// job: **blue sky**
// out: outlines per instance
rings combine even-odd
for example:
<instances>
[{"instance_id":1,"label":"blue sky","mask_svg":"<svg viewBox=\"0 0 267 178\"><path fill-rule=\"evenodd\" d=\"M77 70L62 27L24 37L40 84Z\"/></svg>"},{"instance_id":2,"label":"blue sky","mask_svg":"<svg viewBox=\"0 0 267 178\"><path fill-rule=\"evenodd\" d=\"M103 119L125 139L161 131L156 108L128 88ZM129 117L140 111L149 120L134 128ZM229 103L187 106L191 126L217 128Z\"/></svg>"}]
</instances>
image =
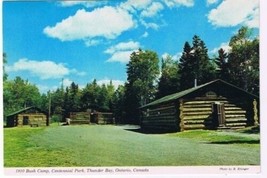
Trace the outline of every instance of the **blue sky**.
<instances>
[{"instance_id":1,"label":"blue sky","mask_svg":"<svg viewBox=\"0 0 267 178\"><path fill-rule=\"evenodd\" d=\"M43 92L61 87L62 77L64 86L68 86L73 81L83 87L96 78L99 84L106 83L112 80L115 85L122 84L127 80L126 65L129 60L129 55L139 48L153 50L161 58L168 54L178 59L186 41L192 42L192 37L197 34L206 44L211 58L220 47L229 50L228 43L230 39L243 24L258 31L259 25L259 0L127 0L112 0L110 1L42 1L35 2L3 1L3 50L7 55L8 63L6 67L10 80L18 75L34 84Z\"/></svg>"}]
</instances>

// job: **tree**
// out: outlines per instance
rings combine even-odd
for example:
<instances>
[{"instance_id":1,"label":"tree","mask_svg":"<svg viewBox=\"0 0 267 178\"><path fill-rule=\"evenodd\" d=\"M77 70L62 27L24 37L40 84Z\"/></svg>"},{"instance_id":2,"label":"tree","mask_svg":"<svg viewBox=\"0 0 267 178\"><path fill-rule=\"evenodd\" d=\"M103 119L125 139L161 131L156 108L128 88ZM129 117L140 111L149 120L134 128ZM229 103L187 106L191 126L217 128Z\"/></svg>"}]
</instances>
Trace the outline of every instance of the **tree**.
<instances>
[{"instance_id":1,"label":"tree","mask_svg":"<svg viewBox=\"0 0 267 178\"><path fill-rule=\"evenodd\" d=\"M196 35L193 37L193 41L192 48L188 42L185 43L183 53L180 59L179 68L180 68L179 72L181 76L181 90L187 89L193 87L194 85L194 81L197 80L197 84L199 85L215 79L215 69L210 60L208 56L208 50L203 40L202 40L197 36Z\"/></svg>"},{"instance_id":2,"label":"tree","mask_svg":"<svg viewBox=\"0 0 267 178\"><path fill-rule=\"evenodd\" d=\"M8 75L5 70L5 64L7 63L7 59L5 58L7 58L6 53L3 53L3 80L5 83L6 79L7 81Z\"/></svg>"},{"instance_id":3,"label":"tree","mask_svg":"<svg viewBox=\"0 0 267 178\"><path fill-rule=\"evenodd\" d=\"M40 107L41 105L41 99L40 101L41 96L38 88L34 85L28 82L28 80L24 80L20 77L16 77L14 80L10 81L5 81L4 84L3 88L4 106L4 111L5 115L9 114L25 107L34 106Z\"/></svg>"},{"instance_id":4,"label":"tree","mask_svg":"<svg viewBox=\"0 0 267 178\"><path fill-rule=\"evenodd\" d=\"M223 80L228 81L230 80L230 75L228 59L228 55L222 48L218 50L218 57L215 58L215 63L217 66L217 70L216 68L217 74L217 78L219 78Z\"/></svg>"},{"instance_id":5,"label":"tree","mask_svg":"<svg viewBox=\"0 0 267 178\"><path fill-rule=\"evenodd\" d=\"M98 103L98 99L100 88L97 84L97 82L95 79L92 83L88 83L84 89L82 90L81 95L82 109L84 110L89 109L93 109L98 110L99 108Z\"/></svg>"},{"instance_id":6,"label":"tree","mask_svg":"<svg viewBox=\"0 0 267 178\"><path fill-rule=\"evenodd\" d=\"M116 123L121 123L119 124L125 123L125 115L126 117L125 110L125 86L119 86L115 92L113 96L114 106L113 110L115 118L116 118Z\"/></svg>"},{"instance_id":7,"label":"tree","mask_svg":"<svg viewBox=\"0 0 267 178\"><path fill-rule=\"evenodd\" d=\"M237 34L234 35L231 39L229 45L231 47L231 51L229 54L229 64L231 79L231 83L233 83L239 87L244 89L249 92L251 92L258 95L259 93L259 41L258 37L252 38L252 30L247 27L241 27Z\"/></svg>"},{"instance_id":8,"label":"tree","mask_svg":"<svg viewBox=\"0 0 267 178\"><path fill-rule=\"evenodd\" d=\"M194 83L193 83L196 78L195 66L197 65L195 59L194 61L193 55L192 48L189 42L185 42L182 55L180 59L179 68L178 74L180 75L180 80L181 90L184 90L192 87Z\"/></svg>"},{"instance_id":9,"label":"tree","mask_svg":"<svg viewBox=\"0 0 267 178\"><path fill-rule=\"evenodd\" d=\"M128 122L133 123L139 123L139 107L151 101L155 96L156 89L155 84L159 73L159 69L158 62L159 62L157 54L155 52L147 50L143 52L140 48L139 51L132 53L130 57L130 61L127 65L127 76L128 74L125 95L126 115Z\"/></svg>"},{"instance_id":10,"label":"tree","mask_svg":"<svg viewBox=\"0 0 267 178\"><path fill-rule=\"evenodd\" d=\"M178 62L173 60L171 56L168 55L165 59L162 59L161 74L158 85L157 98L160 98L167 95L174 93L178 91L180 87L179 82L180 76L179 78L178 71Z\"/></svg>"}]
</instances>

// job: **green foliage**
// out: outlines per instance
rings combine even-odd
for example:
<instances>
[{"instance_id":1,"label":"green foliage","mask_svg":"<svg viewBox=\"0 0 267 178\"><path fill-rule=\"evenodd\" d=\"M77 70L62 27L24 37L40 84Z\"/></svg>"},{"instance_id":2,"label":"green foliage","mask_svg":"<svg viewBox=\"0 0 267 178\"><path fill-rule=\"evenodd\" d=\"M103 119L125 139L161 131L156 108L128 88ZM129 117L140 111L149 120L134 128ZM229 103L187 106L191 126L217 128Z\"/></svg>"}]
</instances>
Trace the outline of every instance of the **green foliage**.
<instances>
[{"instance_id":1,"label":"green foliage","mask_svg":"<svg viewBox=\"0 0 267 178\"><path fill-rule=\"evenodd\" d=\"M203 40L202 40L197 36L196 35L193 37L193 41L192 48L188 41L185 44L183 53L180 59L179 67L180 69L179 73L181 76L181 90L187 89L193 87L195 79L197 80L198 85L200 85L207 82L212 80L215 79L215 69L210 60L208 56L208 50Z\"/></svg>"},{"instance_id":2,"label":"green foliage","mask_svg":"<svg viewBox=\"0 0 267 178\"><path fill-rule=\"evenodd\" d=\"M4 108L4 114L7 115L13 112L28 106L35 106L40 107L41 103L41 94L39 93L39 89L34 85L31 84L26 80L21 79L23 78L17 77L14 80L10 81L5 81L3 86Z\"/></svg>"},{"instance_id":3,"label":"green foliage","mask_svg":"<svg viewBox=\"0 0 267 178\"><path fill-rule=\"evenodd\" d=\"M139 123L139 107L153 100L155 96L156 90L155 83L156 85L156 80L159 74L159 68L158 64L159 60L157 55L155 52L147 50L143 52L140 48L139 51L132 53L130 57L130 61L127 65L127 76L128 74L125 95L125 101L127 118L129 122L134 123Z\"/></svg>"},{"instance_id":4,"label":"green foliage","mask_svg":"<svg viewBox=\"0 0 267 178\"><path fill-rule=\"evenodd\" d=\"M4 105L4 116L26 106L36 106L48 112L50 99L51 101L51 115L58 115L64 118L69 116L69 112L82 111L89 109L94 109L100 111L105 111L114 112L118 123L139 123L139 107L161 97L190 88L194 86L194 80L197 79L198 85L211 81L217 77L246 90L254 94L259 95L259 37L253 37L253 31L247 27L242 27L230 40L229 45L231 49L227 54L222 48L218 52L218 56L212 60L209 59L208 50L203 40L199 37L195 35L192 40L192 46L189 42L185 42L182 55L179 61L174 61L170 56L162 60L161 75L159 79L159 60L156 52L148 50L140 50L131 54L129 63L127 65L127 81L125 85L120 87L115 91L112 81L107 85L98 85L96 80L87 84L85 88L81 89L74 82L69 86L64 89L63 86L54 91L50 91L46 94L41 95L37 87L18 76L13 80L8 80L8 76L4 69L3 87ZM7 54L3 53L3 60L4 64L7 62L6 55Z\"/></svg>"},{"instance_id":5,"label":"green foliage","mask_svg":"<svg viewBox=\"0 0 267 178\"><path fill-rule=\"evenodd\" d=\"M217 66L217 78L219 78L223 80L228 81L230 80L230 70L228 60L228 55L222 48L218 50L218 56L219 57L215 58L215 62Z\"/></svg>"},{"instance_id":6,"label":"green foliage","mask_svg":"<svg viewBox=\"0 0 267 178\"><path fill-rule=\"evenodd\" d=\"M158 90L156 98L160 98L165 96L171 94L175 93L179 91L180 85L179 80L180 82L180 77L178 74L179 69L178 62L179 61L174 61L171 56L168 56L164 59L162 59L161 74L158 84Z\"/></svg>"},{"instance_id":7,"label":"green foliage","mask_svg":"<svg viewBox=\"0 0 267 178\"><path fill-rule=\"evenodd\" d=\"M242 27L231 39L229 44L231 48L231 52L229 54L229 64L231 79L231 83L235 83L238 87L242 88L249 92L251 92L257 95L259 95L259 41L258 37L257 37L253 39L252 36L252 30L247 27Z\"/></svg>"},{"instance_id":8,"label":"green foliage","mask_svg":"<svg viewBox=\"0 0 267 178\"><path fill-rule=\"evenodd\" d=\"M8 75L5 71L5 65L7 62L7 57L6 53L3 53L3 81L6 81L8 77Z\"/></svg>"},{"instance_id":9,"label":"green foliage","mask_svg":"<svg viewBox=\"0 0 267 178\"><path fill-rule=\"evenodd\" d=\"M119 124L125 123L125 87L123 86L119 86L117 90L115 92L113 97L114 107L113 109L114 115L116 119L116 123Z\"/></svg>"}]
</instances>

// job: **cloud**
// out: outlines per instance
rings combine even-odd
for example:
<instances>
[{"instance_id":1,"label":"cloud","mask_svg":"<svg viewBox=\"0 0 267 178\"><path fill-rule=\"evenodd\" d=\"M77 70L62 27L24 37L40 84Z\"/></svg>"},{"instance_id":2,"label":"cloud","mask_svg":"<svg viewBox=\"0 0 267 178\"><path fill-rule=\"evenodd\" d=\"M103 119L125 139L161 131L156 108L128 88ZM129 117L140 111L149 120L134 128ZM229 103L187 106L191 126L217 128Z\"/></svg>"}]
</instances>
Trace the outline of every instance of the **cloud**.
<instances>
[{"instance_id":1,"label":"cloud","mask_svg":"<svg viewBox=\"0 0 267 178\"><path fill-rule=\"evenodd\" d=\"M146 29L152 28L150 29L158 30L159 29L159 25L155 23L151 22L147 22L141 19L140 21L143 26L145 26Z\"/></svg>"},{"instance_id":2,"label":"cloud","mask_svg":"<svg viewBox=\"0 0 267 178\"><path fill-rule=\"evenodd\" d=\"M152 17L158 14L158 12L159 12L164 9L163 5L161 3L157 2L153 2L149 7L141 12L141 16L144 17Z\"/></svg>"},{"instance_id":3,"label":"cloud","mask_svg":"<svg viewBox=\"0 0 267 178\"><path fill-rule=\"evenodd\" d=\"M239 25L247 25L250 27L258 28L259 26L259 1L257 0L246 0L244 3L244 0L225 0L216 8L211 10L208 15L208 19L211 24L218 27L229 27Z\"/></svg>"},{"instance_id":4,"label":"cloud","mask_svg":"<svg viewBox=\"0 0 267 178\"><path fill-rule=\"evenodd\" d=\"M139 42L130 41L128 42L122 42L116 45L112 46L105 51L105 53L111 54L117 51L130 50L134 50L139 48L140 46Z\"/></svg>"},{"instance_id":5,"label":"cloud","mask_svg":"<svg viewBox=\"0 0 267 178\"><path fill-rule=\"evenodd\" d=\"M169 55L173 60L177 61L181 58L182 54L182 52L177 52L176 54L172 55L168 53L164 52L166 53L163 53L161 57L164 59L166 59Z\"/></svg>"},{"instance_id":6,"label":"cloud","mask_svg":"<svg viewBox=\"0 0 267 178\"><path fill-rule=\"evenodd\" d=\"M82 5L88 8L90 7L94 7L99 6L107 3L104 1L62 1L57 3L59 4L59 5L63 7L69 7L78 5Z\"/></svg>"},{"instance_id":7,"label":"cloud","mask_svg":"<svg viewBox=\"0 0 267 178\"><path fill-rule=\"evenodd\" d=\"M136 12L138 9L139 11L147 8L152 2L152 0L129 0L123 3L121 3L120 7L132 13Z\"/></svg>"},{"instance_id":8,"label":"cloud","mask_svg":"<svg viewBox=\"0 0 267 178\"><path fill-rule=\"evenodd\" d=\"M128 30L134 27L135 23L131 15L126 11L120 8L117 8L106 6L105 7L96 9L92 11L88 12L83 9L78 10L75 15L69 17L63 20L52 27L48 26L43 30L46 35L53 38L57 38L62 41L86 40L98 37L102 37L108 39L113 39L119 36L123 32Z\"/></svg>"},{"instance_id":9,"label":"cloud","mask_svg":"<svg viewBox=\"0 0 267 178\"><path fill-rule=\"evenodd\" d=\"M130 60L130 55L131 55L133 51L118 51L114 53L113 53L111 57L106 61L109 62L113 62L128 63Z\"/></svg>"},{"instance_id":10,"label":"cloud","mask_svg":"<svg viewBox=\"0 0 267 178\"><path fill-rule=\"evenodd\" d=\"M215 4L219 1L217 0L207 0L206 4L207 2L207 5L209 5Z\"/></svg>"},{"instance_id":11,"label":"cloud","mask_svg":"<svg viewBox=\"0 0 267 178\"><path fill-rule=\"evenodd\" d=\"M97 82L98 85L104 85L102 84L109 85L110 83L111 80L112 82L112 83L114 86L116 90L120 85L124 85L125 82L120 80L113 80L106 77L107 78L102 79L98 81Z\"/></svg>"},{"instance_id":12,"label":"cloud","mask_svg":"<svg viewBox=\"0 0 267 178\"><path fill-rule=\"evenodd\" d=\"M140 46L139 42L130 41L128 42L122 42L116 45L112 46L105 51L105 53L110 54L111 54L111 57L106 61L109 62L116 62L125 63L129 62L130 58L130 56L132 53L140 48Z\"/></svg>"},{"instance_id":13,"label":"cloud","mask_svg":"<svg viewBox=\"0 0 267 178\"><path fill-rule=\"evenodd\" d=\"M21 58L23 59L20 59L15 63L11 66L6 66L6 71L9 72L16 72L23 71L30 72L31 75L39 77L41 79L54 79L61 78L72 73L72 74L81 75L85 75L85 72L79 72L75 69L69 69L62 63L56 63L52 61L44 60L45 61L40 61L30 60L26 58Z\"/></svg>"},{"instance_id":14,"label":"cloud","mask_svg":"<svg viewBox=\"0 0 267 178\"><path fill-rule=\"evenodd\" d=\"M65 87L69 87L72 83L73 81L67 78L64 78L62 82L61 80L60 84L61 86L63 81L63 86L65 89Z\"/></svg>"},{"instance_id":15,"label":"cloud","mask_svg":"<svg viewBox=\"0 0 267 178\"><path fill-rule=\"evenodd\" d=\"M222 48L226 53L229 53L231 49L231 47L230 47L228 42L223 42L225 43L221 43L219 47L213 49L208 53L213 54L218 54L218 50Z\"/></svg>"},{"instance_id":16,"label":"cloud","mask_svg":"<svg viewBox=\"0 0 267 178\"><path fill-rule=\"evenodd\" d=\"M194 5L194 0L163 0L166 5L171 8L176 7L184 6L189 7L195 6Z\"/></svg>"},{"instance_id":17,"label":"cloud","mask_svg":"<svg viewBox=\"0 0 267 178\"><path fill-rule=\"evenodd\" d=\"M141 37L144 38L148 37L149 33L147 31L145 32L144 33Z\"/></svg>"},{"instance_id":18,"label":"cloud","mask_svg":"<svg viewBox=\"0 0 267 178\"><path fill-rule=\"evenodd\" d=\"M102 40L98 40L92 39L93 40L90 39L88 40L83 40L85 41L85 45L88 47L92 46L96 46L102 42Z\"/></svg>"}]
</instances>

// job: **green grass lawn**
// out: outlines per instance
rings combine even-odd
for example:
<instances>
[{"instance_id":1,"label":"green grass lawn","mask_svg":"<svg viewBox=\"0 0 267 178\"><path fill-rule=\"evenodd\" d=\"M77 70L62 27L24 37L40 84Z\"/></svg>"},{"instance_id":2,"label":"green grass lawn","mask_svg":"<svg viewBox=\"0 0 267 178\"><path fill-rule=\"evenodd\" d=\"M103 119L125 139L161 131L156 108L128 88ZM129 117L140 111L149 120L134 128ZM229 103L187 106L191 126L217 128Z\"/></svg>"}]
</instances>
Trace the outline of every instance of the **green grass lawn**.
<instances>
[{"instance_id":1,"label":"green grass lawn","mask_svg":"<svg viewBox=\"0 0 267 178\"><path fill-rule=\"evenodd\" d=\"M190 131L178 133L166 134L144 134L125 130L120 126L111 126L86 125L82 126L54 126L39 128L38 127L32 128L28 127L18 128L4 128L4 167L52 167L75 166L186 166L193 166L202 165L206 166L217 165L260 165L260 155L259 134L236 133L232 132L206 131Z\"/></svg>"}]
</instances>

